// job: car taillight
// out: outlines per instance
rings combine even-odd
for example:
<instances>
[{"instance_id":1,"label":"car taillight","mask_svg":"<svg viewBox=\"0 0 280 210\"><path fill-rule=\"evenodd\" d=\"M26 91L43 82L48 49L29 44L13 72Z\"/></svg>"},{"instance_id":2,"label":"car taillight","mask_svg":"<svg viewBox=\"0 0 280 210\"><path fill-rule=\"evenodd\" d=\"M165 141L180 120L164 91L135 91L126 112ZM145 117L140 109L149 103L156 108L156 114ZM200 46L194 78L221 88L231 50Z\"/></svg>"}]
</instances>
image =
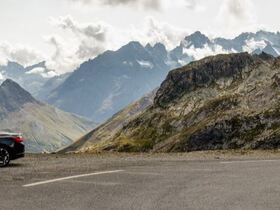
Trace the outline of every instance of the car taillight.
<instances>
[{"instance_id":1,"label":"car taillight","mask_svg":"<svg viewBox=\"0 0 280 210\"><path fill-rule=\"evenodd\" d=\"M15 142L19 143L23 142L23 138L20 136L16 136L12 138L16 141Z\"/></svg>"}]
</instances>

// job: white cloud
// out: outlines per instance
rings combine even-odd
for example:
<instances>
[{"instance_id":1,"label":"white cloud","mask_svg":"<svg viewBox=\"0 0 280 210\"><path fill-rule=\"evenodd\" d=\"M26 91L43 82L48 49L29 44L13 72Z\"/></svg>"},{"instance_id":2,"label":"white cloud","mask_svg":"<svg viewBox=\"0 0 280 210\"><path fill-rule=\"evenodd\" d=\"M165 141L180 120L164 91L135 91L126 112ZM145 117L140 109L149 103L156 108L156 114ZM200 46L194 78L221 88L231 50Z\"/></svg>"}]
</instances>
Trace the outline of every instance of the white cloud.
<instances>
[{"instance_id":1,"label":"white cloud","mask_svg":"<svg viewBox=\"0 0 280 210\"><path fill-rule=\"evenodd\" d=\"M67 0L69 1L82 4L83 5L87 6L87 7L92 5L97 6L110 6L114 7L119 6L125 6L132 7L138 9L148 9L161 11L163 9L165 10L170 8L168 7L170 6L184 7L186 8L195 11L201 11L205 9L202 5L201 1L199 0L175 0L177 1L171 0Z\"/></svg>"},{"instance_id":2,"label":"white cloud","mask_svg":"<svg viewBox=\"0 0 280 210\"><path fill-rule=\"evenodd\" d=\"M112 6L125 6L123 5L132 6L137 8L152 9L157 10L161 8L161 0L71 0L69 1L76 2L77 2L88 5L88 4L92 4L93 5L98 4Z\"/></svg>"},{"instance_id":3,"label":"white cloud","mask_svg":"<svg viewBox=\"0 0 280 210\"><path fill-rule=\"evenodd\" d=\"M243 47L243 51L249 52L250 53L257 49L263 50L267 45L267 42L263 40L258 41L253 38L251 39L246 41L246 45L244 46Z\"/></svg>"},{"instance_id":4,"label":"white cloud","mask_svg":"<svg viewBox=\"0 0 280 210\"><path fill-rule=\"evenodd\" d=\"M35 68L25 73L28 74L41 74L45 72L45 68L40 67L36 67L38 68Z\"/></svg>"},{"instance_id":5,"label":"white cloud","mask_svg":"<svg viewBox=\"0 0 280 210\"><path fill-rule=\"evenodd\" d=\"M141 27L136 28L134 27L130 32L132 41L133 40L137 40L141 42L142 44L146 44L149 43L154 44L159 42L164 44L168 49L174 48L188 33L188 30L186 29L177 28L172 26L167 23L157 21L157 20L152 17L147 17L143 26Z\"/></svg>"},{"instance_id":6,"label":"white cloud","mask_svg":"<svg viewBox=\"0 0 280 210\"><path fill-rule=\"evenodd\" d=\"M43 77L47 78L51 78L59 75L56 71L52 70L50 71L49 71L45 73L42 74Z\"/></svg>"},{"instance_id":7,"label":"white cloud","mask_svg":"<svg viewBox=\"0 0 280 210\"><path fill-rule=\"evenodd\" d=\"M229 50L224 50L220 45L210 46L206 44L204 47L205 48L194 48L193 46L190 48L184 48L183 50L184 54L188 54L186 55L191 56L196 60L199 60L205 57L219 54L223 54L234 53L234 50L228 51Z\"/></svg>"},{"instance_id":8,"label":"white cloud","mask_svg":"<svg viewBox=\"0 0 280 210\"><path fill-rule=\"evenodd\" d=\"M187 33L185 29L176 28L166 23L160 22L151 17L145 18L144 24L140 25L135 25L127 30L121 30L102 22L88 23L80 23L70 16L64 16L66 17L52 18L50 19L50 23L55 26L60 28L65 36L63 38L57 35L54 35L47 37L47 41L54 49L53 55L48 59L46 64L49 69L54 69L58 72L62 73L74 70L83 62L96 56L106 50L116 50L131 40L139 41L144 45L148 43L154 44L158 42L162 43L170 49L176 46L184 38Z\"/></svg>"},{"instance_id":9,"label":"white cloud","mask_svg":"<svg viewBox=\"0 0 280 210\"><path fill-rule=\"evenodd\" d=\"M34 68L27 72L25 73L28 74L36 74L40 75L45 78L50 78L56 76L58 76L58 72L57 74L54 70L48 70L44 68L40 67L36 67L38 68Z\"/></svg>"},{"instance_id":10,"label":"white cloud","mask_svg":"<svg viewBox=\"0 0 280 210\"><path fill-rule=\"evenodd\" d=\"M24 66L32 65L41 61L42 61L43 57L40 53L30 47L21 45L12 45L6 42L4 43L0 43L0 64L4 65L8 62L6 61L13 61L18 63Z\"/></svg>"},{"instance_id":11,"label":"white cloud","mask_svg":"<svg viewBox=\"0 0 280 210\"><path fill-rule=\"evenodd\" d=\"M244 22L250 21L254 18L253 15L253 5L251 0L224 0L224 2L222 5L221 12L224 14L226 19L232 19L235 21L237 20L242 21L246 21Z\"/></svg>"},{"instance_id":12,"label":"white cloud","mask_svg":"<svg viewBox=\"0 0 280 210\"><path fill-rule=\"evenodd\" d=\"M76 67L80 64L81 60L75 54L76 50L75 47L71 47L77 45L74 41L68 40L68 42L64 39L57 35L51 35L53 36L46 37L46 40L54 49L53 55L46 59L46 65L48 69L53 69L59 74L75 70Z\"/></svg>"},{"instance_id":13,"label":"white cloud","mask_svg":"<svg viewBox=\"0 0 280 210\"><path fill-rule=\"evenodd\" d=\"M256 27L257 20L255 11L256 11L253 3L252 0L223 0L220 10L217 17L216 21L219 25L219 27L223 29L225 34L232 34L232 30L234 29L235 33L240 33L246 31L250 31L255 30L257 26Z\"/></svg>"},{"instance_id":14,"label":"white cloud","mask_svg":"<svg viewBox=\"0 0 280 210\"><path fill-rule=\"evenodd\" d=\"M46 38L47 42L54 47L55 50L52 57L48 59L46 64L48 68L56 70L61 73L72 71L78 67L81 63L89 59L94 57L108 49L109 40L107 40L107 33L109 33L110 26L105 23L101 22L89 23L80 23L75 20L70 15L57 18L50 18L50 23L54 26L62 29L62 34L66 34L63 38L57 35L53 35Z\"/></svg>"},{"instance_id":15,"label":"white cloud","mask_svg":"<svg viewBox=\"0 0 280 210\"><path fill-rule=\"evenodd\" d=\"M185 0L185 6L189 9L194 10L197 6L197 4L195 0Z\"/></svg>"},{"instance_id":16,"label":"white cloud","mask_svg":"<svg viewBox=\"0 0 280 210\"><path fill-rule=\"evenodd\" d=\"M102 42L105 41L106 37L106 30L107 32L106 24L101 22L94 23L89 23L81 24L76 21L70 16L69 15L67 16L62 16L58 18L50 18L50 23L63 29L72 31L76 36L81 36L94 39L94 40Z\"/></svg>"},{"instance_id":17,"label":"white cloud","mask_svg":"<svg viewBox=\"0 0 280 210\"><path fill-rule=\"evenodd\" d=\"M194 11L200 11L200 12L205 10L205 8L200 1L201 0L185 0L185 4L186 8L187 8Z\"/></svg>"},{"instance_id":18,"label":"white cloud","mask_svg":"<svg viewBox=\"0 0 280 210\"><path fill-rule=\"evenodd\" d=\"M2 56L0 51L0 66L5 66L6 65L8 60L4 57L3 58L3 54Z\"/></svg>"},{"instance_id":19,"label":"white cloud","mask_svg":"<svg viewBox=\"0 0 280 210\"><path fill-rule=\"evenodd\" d=\"M107 41L107 33L109 29L109 26L105 23L101 22L91 23L79 23L76 21L70 16L66 16L64 17L60 17L56 19L52 17L50 22L54 25L57 26L66 31L71 31L74 36L76 43L79 45L76 50L76 55L81 59L86 59L94 57L105 50ZM57 45L57 42L52 44Z\"/></svg>"}]
</instances>

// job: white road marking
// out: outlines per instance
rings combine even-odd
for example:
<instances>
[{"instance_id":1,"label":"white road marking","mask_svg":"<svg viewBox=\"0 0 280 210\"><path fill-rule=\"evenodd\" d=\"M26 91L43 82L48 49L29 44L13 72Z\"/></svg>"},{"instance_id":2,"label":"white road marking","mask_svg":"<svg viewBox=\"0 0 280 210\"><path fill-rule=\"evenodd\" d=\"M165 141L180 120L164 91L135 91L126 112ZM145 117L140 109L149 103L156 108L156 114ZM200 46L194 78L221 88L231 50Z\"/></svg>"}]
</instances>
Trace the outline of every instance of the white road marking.
<instances>
[{"instance_id":1,"label":"white road marking","mask_svg":"<svg viewBox=\"0 0 280 210\"><path fill-rule=\"evenodd\" d=\"M25 187L31 187L41 185L57 182L63 181L66 180L79 178L84 177L99 175L115 173L119 173L125 171L123 170L115 170L113 171L108 171L98 172L87 174L78 175L66 177L54 179L38 182L25 185L22 186Z\"/></svg>"},{"instance_id":2,"label":"white road marking","mask_svg":"<svg viewBox=\"0 0 280 210\"><path fill-rule=\"evenodd\" d=\"M104 182L88 181L79 180L75 179L77 180L73 179L75 180L65 180L65 182L72 183L73 183L88 184L86 185L90 184L94 185L107 186L114 186L121 185L121 183L115 182Z\"/></svg>"},{"instance_id":3,"label":"white road marking","mask_svg":"<svg viewBox=\"0 0 280 210\"><path fill-rule=\"evenodd\" d=\"M159 173L145 172L125 172L125 174L134 175L142 175L146 176L144 175L153 176L158 176L163 175Z\"/></svg>"},{"instance_id":4,"label":"white road marking","mask_svg":"<svg viewBox=\"0 0 280 210\"><path fill-rule=\"evenodd\" d=\"M279 162L280 160L246 160L248 161L244 160L245 161L240 160L242 161L224 161L219 163L222 164L227 164L242 163L253 163L268 162Z\"/></svg>"}]
</instances>

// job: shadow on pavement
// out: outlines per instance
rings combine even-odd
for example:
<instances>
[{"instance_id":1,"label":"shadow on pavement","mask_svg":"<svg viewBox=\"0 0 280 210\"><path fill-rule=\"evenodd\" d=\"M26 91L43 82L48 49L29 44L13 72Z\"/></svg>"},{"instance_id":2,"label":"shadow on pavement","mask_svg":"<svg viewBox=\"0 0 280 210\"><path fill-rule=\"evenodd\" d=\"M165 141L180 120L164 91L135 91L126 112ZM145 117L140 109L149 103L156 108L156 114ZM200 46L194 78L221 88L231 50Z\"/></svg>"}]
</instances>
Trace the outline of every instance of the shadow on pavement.
<instances>
[{"instance_id":1,"label":"shadow on pavement","mask_svg":"<svg viewBox=\"0 0 280 210\"><path fill-rule=\"evenodd\" d=\"M7 168L11 168L24 167L25 165L26 164L18 163L10 163L7 167Z\"/></svg>"}]
</instances>

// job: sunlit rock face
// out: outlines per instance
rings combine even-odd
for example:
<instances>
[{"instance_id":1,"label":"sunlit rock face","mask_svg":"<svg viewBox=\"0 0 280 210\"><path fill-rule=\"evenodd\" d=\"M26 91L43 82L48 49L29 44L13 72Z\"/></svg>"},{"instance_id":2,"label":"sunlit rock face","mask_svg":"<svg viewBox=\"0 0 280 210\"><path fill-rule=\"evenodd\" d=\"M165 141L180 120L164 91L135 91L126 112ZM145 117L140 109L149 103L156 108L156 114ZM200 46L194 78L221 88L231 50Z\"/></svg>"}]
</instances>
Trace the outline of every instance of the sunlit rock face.
<instances>
[{"instance_id":1,"label":"sunlit rock face","mask_svg":"<svg viewBox=\"0 0 280 210\"><path fill-rule=\"evenodd\" d=\"M225 54L241 52L248 52L251 54L261 54L263 51L276 57L280 51L280 35L277 33L273 33L262 31L255 33L244 33L233 39L229 39L219 38L211 39L200 32L196 32L186 37L173 49L167 49L163 44L159 43L154 45L148 44L144 47L138 42L131 42L116 51L108 51L91 60L84 63L71 75L49 92L41 99L64 110L81 115L99 122L103 122L121 109L159 86L166 77L170 70L176 68L183 66L194 60L198 60L207 56L219 54Z\"/></svg>"},{"instance_id":2,"label":"sunlit rock face","mask_svg":"<svg viewBox=\"0 0 280 210\"><path fill-rule=\"evenodd\" d=\"M272 149L280 147L280 79L280 59L264 53L257 55L251 55L247 53L238 53L240 54L218 55L200 60L175 70L171 71L157 92L152 106L145 109L139 116L125 124L118 133L110 137L105 141L94 141L83 150L88 151L101 151L105 150L139 152L147 151L164 152L181 152L203 150L230 149Z\"/></svg>"}]
</instances>

